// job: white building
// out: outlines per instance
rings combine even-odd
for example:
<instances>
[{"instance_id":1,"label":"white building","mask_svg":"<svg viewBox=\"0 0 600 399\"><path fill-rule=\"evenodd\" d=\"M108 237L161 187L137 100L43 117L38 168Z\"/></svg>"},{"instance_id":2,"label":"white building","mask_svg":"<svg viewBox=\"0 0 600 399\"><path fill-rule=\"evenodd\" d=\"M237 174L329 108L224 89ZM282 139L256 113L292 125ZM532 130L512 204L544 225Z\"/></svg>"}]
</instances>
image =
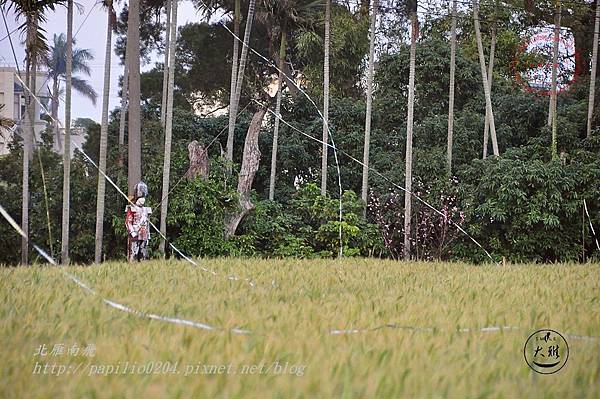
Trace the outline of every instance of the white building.
<instances>
[{"instance_id":1,"label":"white building","mask_svg":"<svg viewBox=\"0 0 600 399\"><path fill-rule=\"evenodd\" d=\"M0 67L0 103L3 107L0 109L0 113L3 117L11 119L17 123L17 129L22 129L27 118L26 109L26 93L19 80L16 76L17 72L15 68L9 67ZM46 108L48 108L50 94L48 88L47 74L44 72L38 72L36 79L36 89L37 95ZM37 142L41 141L41 132L45 129L47 125L46 121L42 119L47 112L34 100L35 110L35 134ZM12 132L1 132L0 137L0 155L6 155L9 151L8 145L14 138ZM25 80L23 70L20 77Z\"/></svg>"},{"instance_id":2,"label":"white building","mask_svg":"<svg viewBox=\"0 0 600 399\"><path fill-rule=\"evenodd\" d=\"M23 89L22 84L16 76L17 70L11 67L0 67L0 105L3 105L0 113L3 117L11 119L17 123L17 129L22 129L26 123L26 93ZM35 136L37 142L42 142L41 133L46 129L48 125L47 121L43 119L46 114L46 109L50 109L50 100L49 83L47 77L47 73L38 71L36 82L36 88L37 96L44 107L34 100L35 108ZM84 128L72 127L71 132L71 156L73 156L75 148L84 144L86 140L86 132ZM9 145L15 137L11 132L0 132L0 156L9 153ZM64 138L64 128L60 128L59 131ZM54 150L62 155L62 150L57 150L55 145Z\"/></svg>"}]
</instances>

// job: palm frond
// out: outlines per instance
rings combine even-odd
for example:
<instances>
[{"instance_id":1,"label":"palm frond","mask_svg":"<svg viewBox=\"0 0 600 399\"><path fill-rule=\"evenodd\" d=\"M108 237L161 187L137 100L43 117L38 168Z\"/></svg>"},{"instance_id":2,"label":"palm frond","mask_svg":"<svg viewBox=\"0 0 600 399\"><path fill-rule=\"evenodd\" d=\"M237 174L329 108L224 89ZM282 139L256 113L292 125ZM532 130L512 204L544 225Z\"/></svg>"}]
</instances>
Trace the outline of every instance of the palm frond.
<instances>
[{"instance_id":1,"label":"palm frond","mask_svg":"<svg viewBox=\"0 0 600 399\"><path fill-rule=\"evenodd\" d=\"M1 116L0 117L0 131L9 130L13 127L14 123L12 119ZM5 106L4 104L0 104L0 112Z\"/></svg>"},{"instance_id":2,"label":"palm frond","mask_svg":"<svg viewBox=\"0 0 600 399\"><path fill-rule=\"evenodd\" d=\"M94 57L91 50L87 49L73 48L72 69L74 74L80 72L90 77L91 71L89 67L85 61L90 61L94 59Z\"/></svg>"},{"instance_id":3,"label":"palm frond","mask_svg":"<svg viewBox=\"0 0 600 399\"><path fill-rule=\"evenodd\" d=\"M72 77L72 88L84 96L91 100L94 105L96 105L98 95L89 82L83 79L76 77Z\"/></svg>"}]
</instances>

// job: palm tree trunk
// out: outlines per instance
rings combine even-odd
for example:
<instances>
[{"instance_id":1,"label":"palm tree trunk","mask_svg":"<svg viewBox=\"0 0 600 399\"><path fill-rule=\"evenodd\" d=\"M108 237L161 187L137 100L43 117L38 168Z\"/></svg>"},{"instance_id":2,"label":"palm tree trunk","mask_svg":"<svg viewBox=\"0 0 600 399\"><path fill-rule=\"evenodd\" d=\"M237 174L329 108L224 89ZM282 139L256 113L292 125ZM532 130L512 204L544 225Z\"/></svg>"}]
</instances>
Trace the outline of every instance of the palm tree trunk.
<instances>
[{"instance_id":1,"label":"palm tree trunk","mask_svg":"<svg viewBox=\"0 0 600 399\"><path fill-rule=\"evenodd\" d=\"M30 91L25 88L26 93L26 100L27 118L23 118L27 121L23 129L24 141L23 152L22 189L22 211L21 228L24 232L24 236L21 241L21 265L28 265L29 245L28 247L29 223L29 173L30 155L32 148L32 140L33 134L35 109L31 93L31 81L36 79L31 79L35 74L33 73L34 65L33 43L37 35L36 28L32 21L32 17L27 17L26 71L25 82L29 87Z\"/></svg>"},{"instance_id":2,"label":"palm tree trunk","mask_svg":"<svg viewBox=\"0 0 600 399\"><path fill-rule=\"evenodd\" d=\"M373 8L371 13L370 30L369 61L368 68L366 94L366 107L365 132L363 154L362 186L361 193L361 197L365 205L364 211L366 215L366 207L368 200L368 184L369 170L370 142L372 111L373 83L374 67L374 52L376 32L376 23L378 8L378 0L373 0L372 5Z\"/></svg>"},{"instance_id":3,"label":"palm tree trunk","mask_svg":"<svg viewBox=\"0 0 600 399\"><path fill-rule=\"evenodd\" d=\"M560 0L556 0L555 26L554 30L553 51L552 76L548 122L548 126L552 126L552 134L551 151L553 160L557 158L557 130L556 126L557 110L557 67L559 46L561 18L561 4Z\"/></svg>"},{"instance_id":4,"label":"palm tree trunk","mask_svg":"<svg viewBox=\"0 0 600 399\"><path fill-rule=\"evenodd\" d=\"M70 135L71 113L72 72L73 13L73 0L68 0L67 25L66 71L65 111L65 134L63 150L63 193L62 216L61 264L65 265L69 264L69 229L70 207Z\"/></svg>"},{"instance_id":5,"label":"palm tree trunk","mask_svg":"<svg viewBox=\"0 0 600 399\"><path fill-rule=\"evenodd\" d=\"M234 31L233 46L232 65L231 72L230 93L229 112L230 110L228 130L228 144L230 140L230 136L234 134L235 130L235 118L232 122L231 113L234 108L237 83L237 77L239 66L239 43L241 14L241 0L235 0L234 21Z\"/></svg>"},{"instance_id":6,"label":"palm tree trunk","mask_svg":"<svg viewBox=\"0 0 600 399\"><path fill-rule=\"evenodd\" d=\"M62 151L62 141L59 128L58 121L59 95L59 78L55 77L53 80L52 95L52 105L51 114L53 122L54 143L53 147L56 152L59 153Z\"/></svg>"},{"instance_id":7,"label":"palm tree trunk","mask_svg":"<svg viewBox=\"0 0 600 399\"><path fill-rule=\"evenodd\" d=\"M549 107L547 123L549 127L552 125L552 121L554 109L554 94L555 90L554 83L556 81L555 76L555 72L557 73L554 66L557 66L558 54L558 42L560 38L560 28L561 10L559 9L560 5L560 0L556 0L555 19L555 23L553 45L553 58L552 77L550 94L549 103Z\"/></svg>"},{"instance_id":8,"label":"palm tree trunk","mask_svg":"<svg viewBox=\"0 0 600 399\"><path fill-rule=\"evenodd\" d=\"M592 120L594 107L595 97L595 85L597 70L598 46L599 39L600 21L600 0L596 0L596 10L594 30L593 49L591 64L592 63L591 69L590 84L588 107L587 126L587 137L589 140L592 136Z\"/></svg>"},{"instance_id":9,"label":"palm tree trunk","mask_svg":"<svg viewBox=\"0 0 600 399\"><path fill-rule=\"evenodd\" d=\"M452 7L451 44L450 73L449 90L449 99L448 122L447 145L447 165L448 175L451 176L452 170L453 131L454 113L455 87L456 52L456 39L457 17L457 4L456 0L453 0Z\"/></svg>"},{"instance_id":10,"label":"palm tree trunk","mask_svg":"<svg viewBox=\"0 0 600 399\"><path fill-rule=\"evenodd\" d=\"M499 152L496 133L495 124L490 93L484 55L480 28L480 24L478 12L479 5L478 4L478 0L473 0L473 16L478 50L485 97L486 105L486 112L489 116L489 124L490 134L492 141L493 152L495 156L499 156Z\"/></svg>"},{"instance_id":11,"label":"palm tree trunk","mask_svg":"<svg viewBox=\"0 0 600 399\"><path fill-rule=\"evenodd\" d=\"M406 147L405 186L406 191L405 194L404 233L404 246L403 251L405 260L410 260L411 246L410 240L411 236L411 232L412 178L412 161L413 126L414 108L415 65L416 61L416 41L418 33L418 22L416 10L416 0L410 18L411 18L412 28L410 52L409 79L408 102L407 128Z\"/></svg>"},{"instance_id":12,"label":"palm tree trunk","mask_svg":"<svg viewBox=\"0 0 600 399\"><path fill-rule=\"evenodd\" d=\"M231 164L233 160L233 150L234 140L235 124L242 87L245 67L247 60L248 51L252 25L255 11L256 0L250 0L243 42L239 64L239 68L236 79L236 87L233 100L230 105L229 120L227 146L227 152L226 156L229 163L228 169L231 173Z\"/></svg>"},{"instance_id":13,"label":"palm tree trunk","mask_svg":"<svg viewBox=\"0 0 600 399\"><path fill-rule=\"evenodd\" d=\"M121 106L119 128L119 133L118 144L119 150L118 163L120 168L123 168L125 146L124 142L125 138L125 128L128 103L129 60L128 51L126 47L123 81L122 87Z\"/></svg>"},{"instance_id":14,"label":"palm tree trunk","mask_svg":"<svg viewBox=\"0 0 600 399\"><path fill-rule=\"evenodd\" d=\"M330 84L329 80L330 68L330 35L331 13L331 0L326 0L325 28L324 39L324 72L323 95L323 118L322 149L321 183L321 195L325 196L327 191L328 144L329 118L329 88Z\"/></svg>"},{"instance_id":15,"label":"palm tree trunk","mask_svg":"<svg viewBox=\"0 0 600 399\"><path fill-rule=\"evenodd\" d=\"M241 0L235 0L234 19L234 34L235 36L233 42L232 69L231 74L230 97L230 102L234 98L236 86L237 86L237 77L239 65L239 43L241 19Z\"/></svg>"},{"instance_id":16,"label":"palm tree trunk","mask_svg":"<svg viewBox=\"0 0 600 399\"><path fill-rule=\"evenodd\" d=\"M171 25L171 0L167 0L166 5L166 26L165 49L164 59L163 74L163 85L161 105L161 114L160 116L161 126L165 127L165 118L167 99L169 68L170 37Z\"/></svg>"},{"instance_id":17,"label":"palm tree trunk","mask_svg":"<svg viewBox=\"0 0 600 399\"><path fill-rule=\"evenodd\" d=\"M490 55L488 67L488 89L491 95L493 77L494 59L495 55L496 37L496 23L495 20L492 27L491 40L490 51ZM488 154L488 145L489 129L490 119L488 111L486 106L486 112L484 126L483 155L483 159L486 159Z\"/></svg>"},{"instance_id":18,"label":"palm tree trunk","mask_svg":"<svg viewBox=\"0 0 600 399\"><path fill-rule=\"evenodd\" d=\"M97 195L96 223L95 240L95 263L100 263L102 256L103 228L105 204L105 180L103 174L106 169L107 138L108 122L108 115L110 88L111 49L112 33L112 18L111 11L113 2L109 0L107 10L107 28L106 43L104 71L103 94L102 115L100 137L99 160L99 167Z\"/></svg>"},{"instance_id":19,"label":"palm tree trunk","mask_svg":"<svg viewBox=\"0 0 600 399\"><path fill-rule=\"evenodd\" d=\"M285 30L282 30L279 57L279 65L278 88L275 113L273 140L270 175L269 190L269 200L274 200L276 173L276 166L278 146L279 122L281 107L284 78L283 70L285 66L286 48L287 46Z\"/></svg>"},{"instance_id":20,"label":"palm tree trunk","mask_svg":"<svg viewBox=\"0 0 600 399\"><path fill-rule=\"evenodd\" d=\"M171 0L172 6L172 20L170 24L169 72L168 81L167 106L166 115L165 140L162 187L161 213L160 216L160 229L163 236L166 236L166 221L168 205L171 151L172 132L173 110L174 72L177 28L177 5L178 0ZM161 238L160 249L161 253L165 254L165 240Z\"/></svg>"},{"instance_id":21,"label":"palm tree trunk","mask_svg":"<svg viewBox=\"0 0 600 399\"><path fill-rule=\"evenodd\" d=\"M142 179L141 166L141 121L140 98L140 16L140 0L131 0L129 6L129 12L127 38L127 45L129 68L129 98L128 105L129 109L128 118L128 180L129 194L132 194L135 186Z\"/></svg>"}]
</instances>

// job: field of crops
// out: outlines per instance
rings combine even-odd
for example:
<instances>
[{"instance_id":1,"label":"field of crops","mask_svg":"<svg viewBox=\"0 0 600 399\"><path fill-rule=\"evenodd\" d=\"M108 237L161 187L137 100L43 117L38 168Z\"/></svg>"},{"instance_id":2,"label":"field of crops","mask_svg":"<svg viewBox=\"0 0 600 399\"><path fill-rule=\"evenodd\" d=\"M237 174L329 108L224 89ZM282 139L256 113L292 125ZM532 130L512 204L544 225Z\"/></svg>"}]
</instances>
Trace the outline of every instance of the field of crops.
<instances>
[{"instance_id":1,"label":"field of crops","mask_svg":"<svg viewBox=\"0 0 600 399\"><path fill-rule=\"evenodd\" d=\"M109 263L101 266L68 268L70 272L98 293L90 295L55 267L0 268L0 360L0 398L122 397L126 398L299 397L407 397L600 398L600 265L518 266L500 267L442 263L415 263L354 259L324 261L219 259L199 262L219 275L213 275L187 263L154 261L140 264ZM523 347L529 335L540 328L552 328L565 336L569 346L569 360L559 372L547 376L533 372L524 361ZM106 305L103 297L145 312L200 322L217 329L208 330L139 317ZM254 287L244 280L227 279L229 274L252 279ZM234 333L233 328L248 330L246 334ZM358 330L337 335L334 330ZM483 327L512 327L499 331Z\"/></svg>"}]
</instances>

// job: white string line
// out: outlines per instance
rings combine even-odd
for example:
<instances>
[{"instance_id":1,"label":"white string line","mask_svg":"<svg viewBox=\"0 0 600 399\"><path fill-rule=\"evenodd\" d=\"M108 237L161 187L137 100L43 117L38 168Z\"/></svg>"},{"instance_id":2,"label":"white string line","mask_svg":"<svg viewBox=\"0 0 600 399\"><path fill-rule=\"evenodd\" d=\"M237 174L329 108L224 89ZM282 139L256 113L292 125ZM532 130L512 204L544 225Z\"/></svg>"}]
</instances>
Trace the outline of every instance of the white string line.
<instances>
[{"instance_id":1,"label":"white string line","mask_svg":"<svg viewBox=\"0 0 600 399\"><path fill-rule=\"evenodd\" d=\"M249 330L237 328L233 328L229 330L215 327L208 324L180 318L164 316L135 309L110 299L105 298L88 285L83 282L74 275L64 270L66 267L58 265L56 261L42 249L35 244L31 243L38 253L50 263L55 266L67 277L90 295L100 297L103 303L113 308L133 315L142 318L146 318L175 324L188 326L204 330L213 331L230 331L236 334L250 334ZM0 203L0 213L17 232L20 235L30 242L29 238L22 230Z\"/></svg>"},{"instance_id":2,"label":"white string line","mask_svg":"<svg viewBox=\"0 0 600 399\"><path fill-rule=\"evenodd\" d=\"M345 335L356 334L379 331L386 328L393 329L398 329L422 332L442 332L439 329L431 327L420 327L391 324L386 324L372 328L354 329L350 329L330 330L330 335ZM479 332L486 333L521 330L525 329L515 326L487 326L489 327L475 328L461 328L451 331L456 331L460 333L475 333ZM563 335L572 339L581 340L589 340L594 341L599 338L596 336L590 336L575 334L564 333Z\"/></svg>"},{"instance_id":3,"label":"white string line","mask_svg":"<svg viewBox=\"0 0 600 399\"><path fill-rule=\"evenodd\" d=\"M585 211L588 218L589 224L590 227L594 237L596 245L599 251L600 251L600 245L593 226L592 221L589 214L587 204L585 198L583 201Z\"/></svg>"},{"instance_id":4,"label":"white string line","mask_svg":"<svg viewBox=\"0 0 600 399\"><path fill-rule=\"evenodd\" d=\"M402 186L395 183L369 165L367 169L371 171L391 184L395 187L414 197L419 201L440 215L446 217L442 212L413 192L406 189ZM476 240L459 225L450 218L448 216L447 220L479 247L483 250L488 257L494 262L494 260L490 253ZM324 144L323 141L304 132L289 123L280 116L276 115L274 111L268 108L268 111L277 117L282 122L293 130L319 143ZM363 162L357 159L343 150L342 149L338 149L341 153L360 165L365 166ZM333 146L333 144L326 144L329 146Z\"/></svg>"},{"instance_id":5,"label":"white string line","mask_svg":"<svg viewBox=\"0 0 600 399\"><path fill-rule=\"evenodd\" d=\"M342 227L342 217L343 213L342 196L343 192L341 178L340 167L334 140L333 135L330 129L328 121L326 121L321 111L314 100L310 96L310 95L295 82L294 78L289 76L282 70L271 60L264 56L248 44L247 44L231 30L227 26L221 19L217 22L222 25L231 35L245 47L246 47L253 53L265 61L270 66L287 78L287 81L292 83L309 101L314 106L323 122L333 145L334 155L338 176L339 198L339 234L340 256L344 255L343 254ZM209 8L203 0L199 0L207 9Z\"/></svg>"},{"instance_id":6,"label":"white string line","mask_svg":"<svg viewBox=\"0 0 600 399\"><path fill-rule=\"evenodd\" d=\"M84 156L102 175L127 201L129 203L133 205L129 198L105 172L101 171L97 164L85 152L82 148L73 142L72 141L72 146L82 153ZM170 244L168 245L187 261L195 266L200 267L200 269L216 276L218 273L205 267L201 266L183 253L168 240L152 222L149 222L151 226L164 240ZM37 96L36 96L17 74L14 74L25 88L45 111L49 113L47 109ZM251 287L255 287L255 283L249 278L243 279L233 275L229 275L225 276L230 280L235 281L246 281ZM58 120L49 115L49 117L62 127L62 123Z\"/></svg>"}]
</instances>

